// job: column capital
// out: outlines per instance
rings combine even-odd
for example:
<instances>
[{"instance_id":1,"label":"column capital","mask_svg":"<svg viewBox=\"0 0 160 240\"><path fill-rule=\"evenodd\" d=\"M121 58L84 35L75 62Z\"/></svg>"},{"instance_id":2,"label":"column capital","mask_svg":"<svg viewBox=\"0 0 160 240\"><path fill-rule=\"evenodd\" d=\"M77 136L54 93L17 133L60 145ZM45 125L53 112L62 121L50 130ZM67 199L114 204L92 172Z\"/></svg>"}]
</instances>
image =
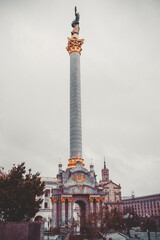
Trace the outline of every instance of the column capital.
<instances>
[{"instance_id":1,"label":"column capital","mask_svg":"<svg viewBox=\"0 0 160 240\"><path fill-rule=\"evenodd\" d=\"M89 197L89 201L92 202L93 202L94 198L95 197Z\"/></svg>"},{"instance_id":2,"label":"column capital","mask_svg":"<svg viewBox=\"0 0 160 240\"><path fill-rule=\"evenodd\" d=\"M67 197L61 197L61 202L65 202L66 198Z\"/></svg>"},{"instance_id":3,"label":"column capital","mask_svg":"<svg viewBox=\"0 0 160 240\"><path fill-rule=\"evenodd\" d=\"M105 201L105 197L100 197L100 201L103 202Z\"/></svg>"},{"instance_id":4,"label":"column capital","mask_svg":"<svg viewBox=\"0 0 160 240\"><path fill-rule=\"evenodd\" d=\"M99 202L100 201L100 197L95 197L96 202Z\"/></svg>"},{"instance_id":5,"label":"column capital","mask_svg":"<svg viewBox=\"0 0 160 240\"><path fill-rule=\"evenodd\" d=\"M81 54L82 49L81 47L84 42L84 39L79 39L75 37L69 38L68 36L68 44L66 48L67 52L68 50L69 55L73 52L79 52L77 53Z\"/></svg>"},{"instance_id":6,"label":"column capital","mask_svg":"<svg viewBox=\"0 0 160 240\"><path fill-rule=\"evenodd\" d=\"M57 203L58 201L58 197L54 197L53 199L52 197L52 203Z\"/></svg>"},{"instance_id":7,"label":"column capital","mask_svg":"<svg viewBox=\"0 0 160 240\"><path fill-rule=\"evenodd\" d=\"M72 197L67 197L68 201L68 202L72 202Z\"/></svg>"}]
</instances>

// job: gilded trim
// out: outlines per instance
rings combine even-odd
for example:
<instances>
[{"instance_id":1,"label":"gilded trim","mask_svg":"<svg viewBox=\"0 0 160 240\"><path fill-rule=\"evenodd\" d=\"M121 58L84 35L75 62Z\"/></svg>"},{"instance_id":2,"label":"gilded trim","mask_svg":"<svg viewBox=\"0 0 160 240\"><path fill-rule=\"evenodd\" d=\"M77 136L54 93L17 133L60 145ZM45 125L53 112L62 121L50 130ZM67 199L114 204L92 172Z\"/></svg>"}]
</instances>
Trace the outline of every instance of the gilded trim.
<instances>
[{"instance_id":1,"label":"gilded trim","mask_svg":"<svg viewBox=\"0 0 160 240\"><path fill-rule=\"evenodd\" d=\"M58 201L58 197L54 197L53 199L52 197L52 203L57 203Z\"/></svg>"},{"instance_id":2,"label":"gilded trim","mask_svg":"<svg viewBox=\"0 0 160 240\"><path fill-rule=\"evenodd\" d=\"M68 50L69 55L73 52L79 52L77 53L81 54L82 49L81 47L84 42L84 39L79 39L75 37L71 37L73 38L68 38L68 44L66 48L67 52Z\"/></svg>"},{"instance_id":3,"label":"gilded trim","mask_svg":"<svg viewBox=\"0 0 160 240\"><path fill-rule=\"evenodd\" d=\"M76 165L78 161L80 161L83 168L85 166L83 162L85 160L81 158L71 158L70 160L69 158L68 168L74 168Z\"/></svg>"},{"instance_id":4,"label":"gilded trim","mask_svg":"<svg viewBox=\"0 0 160 240\"><path fill-rule=\"evenodd\" d=\"M95 197L89 197L89 201L92 202L93 202L94 198Z\"/></svg>"},{"instance_id":5,"label":"gilded trim","mask_svg":"<svg viewBox=\"0 0 160 240\"><path fill-rule=\"evenodd\" d=\"M87 180L85 175L79 174L75 175L74 176L72 179L74 181L78 182L82 182Z\"/></svg>"}]
</instances>

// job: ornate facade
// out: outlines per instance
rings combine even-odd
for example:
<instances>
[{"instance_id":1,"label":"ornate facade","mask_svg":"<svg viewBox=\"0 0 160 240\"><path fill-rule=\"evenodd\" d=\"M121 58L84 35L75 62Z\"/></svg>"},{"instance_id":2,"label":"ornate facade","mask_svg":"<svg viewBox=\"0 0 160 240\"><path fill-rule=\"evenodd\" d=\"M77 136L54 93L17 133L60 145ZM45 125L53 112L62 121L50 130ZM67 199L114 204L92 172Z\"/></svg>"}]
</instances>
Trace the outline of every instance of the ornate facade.
<instances>
[{"instance_id":1,"label":"ornate facade","mask_svg":"<svg viewBox=\"0 0 160 240\"><path fill-rule=\"evenodd\" d=\"M57 188L52 189L52 206L53 212L52 217L53 215L52 226L57 227L68 225L69 227L72 223L73 217L73 211L75 203L79 205L81 213L81 226L84 225L86 217L91 213L95 212L99 212L102 207L104 206L104 202L105 198L102 188L98 186L94 169L94 167L91 163L90 168L90 172L82 166L81 161L77 161L75 168L67 168L65 172L62 169L62 164L59 164L59 172L57 175Z\"/></svg>"},{"instance_id":2,"label":"ornate facade","mask_svg":"<svg viewBox=\"0 0 160 240\"><path fill-rule=\"evenodd\" d=\"M102 170L102 179L99 184L103 189L103 191L105 195L105 202L107 206L109 211L115 208L120 211L122 211L122 207L121 192L121 188L120 184L117 184L113 182L113 181L109 179L109 169L106 168L106 163L104 160L104 168Z\"/></svg>"}]
</instances>

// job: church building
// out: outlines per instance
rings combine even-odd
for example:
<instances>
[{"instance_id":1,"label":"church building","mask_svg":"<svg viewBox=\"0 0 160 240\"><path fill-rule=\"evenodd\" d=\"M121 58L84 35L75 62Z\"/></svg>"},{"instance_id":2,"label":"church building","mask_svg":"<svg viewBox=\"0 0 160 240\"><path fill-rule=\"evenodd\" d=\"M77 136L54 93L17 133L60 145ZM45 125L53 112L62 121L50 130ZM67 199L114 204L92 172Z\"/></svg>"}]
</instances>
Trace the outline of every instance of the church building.
<instances>
[{"instance_id":1,"label":"church building","mask_svg":"<svg viewBox=\"0 0 160 240\"><path fill-rule=\"evenodd\" d=\"M106 163L104 159L104 168L102 170L102 179L99 183L99 186L101 186L105 195L105 202L108 210L110 211L115 208L119 211L122 211L122 206L121 191L121 187L119 183L118 185L111 180L110 181L109 174L109 170L110 169L106 168Z\"/></svg>"}]
</instances>

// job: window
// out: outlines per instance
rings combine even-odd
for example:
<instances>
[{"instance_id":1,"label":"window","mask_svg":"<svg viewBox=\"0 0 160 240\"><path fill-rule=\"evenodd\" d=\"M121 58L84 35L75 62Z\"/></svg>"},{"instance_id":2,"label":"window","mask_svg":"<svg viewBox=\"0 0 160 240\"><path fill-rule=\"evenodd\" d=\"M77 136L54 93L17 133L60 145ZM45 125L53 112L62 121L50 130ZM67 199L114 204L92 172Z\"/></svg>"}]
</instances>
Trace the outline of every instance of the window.
<instances>
[{"instance_id":1,"label":"window","mask_svg":"<svg viewBox=\"0 0 160 240\"><path fill-rule=\"evenodd\" d=\"M48 202L45 202L45 208L48 208Z\"/></svg>"},{"instance_id":2,"label":"window","mask_svg":"<svg viewBox=\"0 0 160 240\"><path fill-rule=\"evenodd\" d=\"M50 190L48 188L45 192L45 197L49 197L50 195Z\"/></svg>"}]
</instances>

